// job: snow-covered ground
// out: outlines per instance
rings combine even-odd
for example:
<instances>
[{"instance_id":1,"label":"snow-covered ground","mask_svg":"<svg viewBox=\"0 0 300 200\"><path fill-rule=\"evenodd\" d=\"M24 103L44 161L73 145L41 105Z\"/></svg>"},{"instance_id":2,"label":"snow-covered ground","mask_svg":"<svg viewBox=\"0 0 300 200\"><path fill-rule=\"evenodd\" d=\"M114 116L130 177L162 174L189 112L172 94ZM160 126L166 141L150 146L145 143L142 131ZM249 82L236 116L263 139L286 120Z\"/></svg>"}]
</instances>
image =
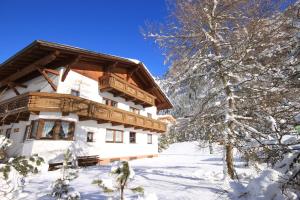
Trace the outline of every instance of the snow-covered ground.
<instances>
[{"instance_id":1,"label":"snow-covered ground","mask_svg":"<svg viewBox=\"0 0 300 200\"><path fill-rule=\"evenodd\" d=\"M171 145L167 150L162 153L156 158L151 158L129 161L135 173L135 179L134 184L143 187L149 199L156 199L171 200L178 199L182 200L193 199L205 199L203 200L218 199L221 197L227 197L224 193L224 188L226 189L223 179L222 166L222 153L220 149L215 149L215 154L209 154L208 149L200 149L197 142L185 142ZM99 178L103 179L108 178L111 166L92 166L94 167L82 168L79 172L79 177L71 182L71 186L80 192L82 199L110 199L108 194L103 193L97 185L93 185L92 181ZM51 192L51 183L60 176L60 170L50 172L46 171L29 178L20 199L29 200L35 199L46 200L51 199L48 194ZM238 174L250 174L244 168L237 166Z\"/></svg>"}]
</instances>

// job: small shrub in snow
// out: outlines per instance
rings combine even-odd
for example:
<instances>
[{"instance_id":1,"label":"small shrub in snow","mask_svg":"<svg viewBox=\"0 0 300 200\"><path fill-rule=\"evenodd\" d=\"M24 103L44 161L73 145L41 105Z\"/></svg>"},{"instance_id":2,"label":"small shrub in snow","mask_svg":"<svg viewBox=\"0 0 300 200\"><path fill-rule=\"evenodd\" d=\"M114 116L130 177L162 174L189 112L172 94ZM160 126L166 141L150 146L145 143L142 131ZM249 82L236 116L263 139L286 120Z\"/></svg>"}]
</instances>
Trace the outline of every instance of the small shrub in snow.
<instances>
[{"instance_id":1,"label":"small shrub in snow","mask_svg":"<svg viewBox=\"0 0 300 200\"><path fill-rule=\"evenodd\" d=\"M70 181L76 179L78 176L78 172L76 168L75 161L76 160L73 155L71 151L68 149L64 155L64 157L63 166L61 170L62 173L62 177L57 179L52 185L52 191L51 195L57 199L58 200L76 200L80 199L80 193L70 186Z\"/></svg>"},{"instance_id":2,"label":"small shrub in snow","mask_svg":"<svg viewBox=\"0 0 300 200\"><path fill-rule=\"evenodd\" d=\"M139 187L132 188L131 190L134 192L138 193L142 193L143 195L144 191L144 188L143 188L139 186Z\"/></svg>"},{"instance_id":3,"label":"small shrub in snow","mask_svg":"<svg viewBox=\"0 0 300 200\"><path fill-rule=\"evenodd\" d=\"M123 199L123 192L126 186L129 181L129 179L132 179L134 175L134 174L133 170L129 167L129 163L127 161L123 161L121 162L115 163L111 170L111 174L114 176L115 180L116 186L120 191L121 199Z\"/></svg>"},{"instance_id":4,"label":"small shrub in snow","mask_svg":"<svg viewBox=\"0 0 300 200\"><path fill-rule=\"evenodd\" d=\"M249 200L263 199L266 200L283 200L287 199L292 200L300 199L300 153L296 154L289 153L291 154L287 154L283 160L277 162L273 169L267 169L262 171L259 176L250 181L246 187L244 187L240 184L237 188L234 196L240 198L242 197Z\"/></svg>"},{"instance_id":5,"label":"small shrub in snow","mask_svg":"<svg viewBox=\"0 0 300 200\"><path fill-rule=\"evenodd\" d=\"M144 194L144 190L143 188L139 186L139 187L130 188L128 187L129 183L133 181L133 178L135 174L133 170L127 161L119 161L121 162L116 162L112 164L111 173L112 179L95 180L94 179L93 184L97 184L105 193L110 193L118 191L120 195L120 199L123 200L124 198L124 190L129 188L132 192Z\"/></svg>"},{"instance_id":6,"label":"small shrub in snow","mask_svg":"<svg viewBox=\"0 0 300 200\"><path fill-rule=\"evenodd\" d=\"M10 146L12 142L4 136L0 134L0 160L3 162L0 165L0 199L4 198L7 199L12 199L16 198L19 191L24 185L26 176L31 173L37 173L39 170L39 166L41 166L44 161L43 158L39 157L38 155L34 155L30 157L20 156L13 158L8 159L6 156L6 149Z\"/></svg>"}]
</instances>

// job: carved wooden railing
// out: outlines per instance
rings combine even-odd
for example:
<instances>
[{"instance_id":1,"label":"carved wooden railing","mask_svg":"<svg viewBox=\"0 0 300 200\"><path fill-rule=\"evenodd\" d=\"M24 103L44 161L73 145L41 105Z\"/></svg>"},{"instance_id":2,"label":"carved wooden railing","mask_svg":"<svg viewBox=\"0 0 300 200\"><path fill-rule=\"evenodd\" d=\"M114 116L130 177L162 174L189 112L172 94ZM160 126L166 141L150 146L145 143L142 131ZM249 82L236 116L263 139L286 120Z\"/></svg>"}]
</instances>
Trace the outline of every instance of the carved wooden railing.
<instances>
[{"instance_id":1,"label":"carved wooden railing","mask_svg":"<svg viewBox=\"0 0 300 200\"><path fill-rule=\"evenodd\" d=\"M27 110L29 101L29 95L27 94L22 94L9 99L5 100L1 102L0 103L0 117L4 117L8 115L8 114L12 114L23 111Z\"/></svg>"},{"instance_id":2,"label":"carved wooden railing","mask_svg":"<svg viewBox=\"0 0 300 200\"><path fill-rule=\"evenodd\" d=\"M134 102L141 104L145 106L154 106L155 104L155 99L156 97L147 92L143 90L112 74L108 75L106 75L100 78L99 83L100 92L101 91L109 91L126 98Z\"/></svg>"},{"instance_id":3,"label":"carved wooden railing","mask_svg":"<svg viewBox=\"0 0 300 200\"><path fill-rule=\"evenodd\" d=\"M126 127L133 127L137 129L149 130L156 132L166 132L166 124L158 120L143 116L127 111L89 100L79 97L74 96L67 94L48 93L36 92L23 94L18 96L4 101L0 103L0 117L26 111L31 112L51 112L74 113L78 115L82 119L88 120L89 119L95 120L101 123L111 123L114 125L123 125Z\"/></svg>"}]
</instances>

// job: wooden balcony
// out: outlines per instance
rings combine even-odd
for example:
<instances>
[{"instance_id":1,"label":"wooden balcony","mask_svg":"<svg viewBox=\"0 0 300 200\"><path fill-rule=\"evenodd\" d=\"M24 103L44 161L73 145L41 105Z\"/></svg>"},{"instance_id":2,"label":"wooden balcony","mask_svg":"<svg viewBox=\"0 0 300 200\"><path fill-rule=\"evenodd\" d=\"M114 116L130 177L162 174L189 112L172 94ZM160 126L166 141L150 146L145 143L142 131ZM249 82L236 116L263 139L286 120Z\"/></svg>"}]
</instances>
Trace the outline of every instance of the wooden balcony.
<instances>
[{"instance_id":1,"label":"wooden balcony","mask_svg":"<svg viewBox=\"0 0 300 200\"><path fill-rule=\"evenodd\" d=\"M79 97L74 96L67 94L48 93L36 92L31 93L26 93L4 101L0 103L0 120L6 119L8 116L12 116L12 119L16 119L16 117L23 113L40 112L62 112L63 114L70 113L74 113L78 115L80 120L95 120L99 123L112 123L112 125L123 125L127 128L132 127L136 129L140 129L152 131L161 133L166 131L166 124L158 120L155 120L151 118L142 116L131 112L126 111L89 100Z\"/></svg>"},{"instance_id":2,"label":"wooden balcony","mask_svg":"<svg viewBox=\"0 0 300 200\"><path fill-rule=\"evenodd\" d=\"M147 92L143 90L112 74L104 76L99 80L99 87L101 92L108 91L112 93L116 96L120 96L126 99L126 100L130 100L138 104L140 104L146 107L154 106L155 104L155 99L156 97Z\"/></svg>"}]
</instances>

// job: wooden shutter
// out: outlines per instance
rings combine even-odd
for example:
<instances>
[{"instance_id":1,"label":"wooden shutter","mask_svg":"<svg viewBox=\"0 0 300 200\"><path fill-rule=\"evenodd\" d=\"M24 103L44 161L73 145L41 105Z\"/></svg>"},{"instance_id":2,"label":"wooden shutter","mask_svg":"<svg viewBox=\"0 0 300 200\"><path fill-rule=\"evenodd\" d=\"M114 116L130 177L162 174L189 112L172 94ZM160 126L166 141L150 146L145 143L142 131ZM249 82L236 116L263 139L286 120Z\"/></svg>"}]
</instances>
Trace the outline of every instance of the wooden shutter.
<instances>
[{"instance_id":1,"label":"wooden shutter","mask_svg":"<svg viewBox=\"0 0 300 200\"><path fill-rule=\"evenodd\" d=\"M70 122L69 127L68 140L74 140L75 126L75 122Z\"/></svg>"},{"instance_id":2,"label":"wooden shutter","mask_svg":"<svg viewBox=\"0 0 300 200\"><path fill-rule=\"evenodd\" d=\"M45 122L44 119L39 119L39 121L36 135L36 139L40 139L42 135L42 130L43 132Z\"/></svg>"}]
</instances>

